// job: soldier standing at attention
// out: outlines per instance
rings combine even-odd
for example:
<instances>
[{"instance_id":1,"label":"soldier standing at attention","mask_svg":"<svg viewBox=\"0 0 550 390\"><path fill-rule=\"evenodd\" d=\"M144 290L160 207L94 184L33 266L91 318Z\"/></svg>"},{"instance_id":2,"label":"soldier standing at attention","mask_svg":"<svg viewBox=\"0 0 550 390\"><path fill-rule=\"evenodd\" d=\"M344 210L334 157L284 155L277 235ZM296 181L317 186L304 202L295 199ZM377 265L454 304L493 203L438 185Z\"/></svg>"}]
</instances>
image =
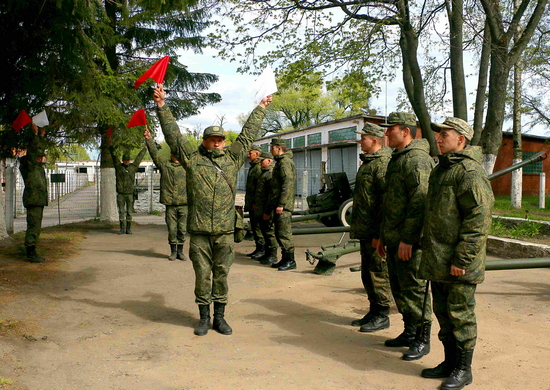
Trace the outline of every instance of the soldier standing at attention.
<instances>
[{"instance_id":1,"label":"soldier standing at attention","mask_svg":"<svg viewBox=\"0 0 550 390\"><path fill-rule=\"evenodd\" d=\"M265 220L272 218L273 220L276 238L282 251L282 260L270 266L281 271L296 269L296 264L294 254L294 245L292 237L292 231L291 220L294 209L294 203L296 184L296 170L295 165L292 159L292 151L286 151L286 140L273 138L271 142L271 152L275 159L276 163L272 175L270 201L264 215Z\"/></svg>"},{"instance_id":2,"label":"soldier standing at attention","mask_svg":"<svg viewBox=\"0 0 550 390\"><path fill-rule=\"evenodd\" d=\"M377 254L376 248L380 237L380 228L382 212L382 198L385 186L385 177L388 164L391 158L391 149L384 146L384 129L372 123L365 122L364 128L355 132L361 136L360 143L361 151L360 158L362 163L359 168L355 182L350 232L350 238L360 240L361 267L361 277L370 305L368 313L362 318L352 322L352 326L361 326L360 332L373 332L390 327L389 313L392 300L391 291L386 260Z\"/></svg>"},{"instance_id":3,"label":"soldier standing at attention","mask_svg":"<svg viewBox=\"0 0 550 390\"><path fill-rule=\"evenodd\" d=\"M427 139L416 139L416 120L413 114L401 112L392 112L387 118L387 123L379 125L387 128L385 133L390 147L395 148L387 168L386 185L382 208L383 212L380 241L377 246L380 257L386 255L392 293L398 309L402 315L404 323L404 330L397 338L384 341L387 347L410 347L404 354L403 359L409 361L419 359L430 352L431 306L428 299L425 314L427 322L423 324L423 304L427 281L417 278L421 257L420 240L425 208L425 200L428 188L428 177L435 163L429 154L429 145Z\"/></svg>"},{"instance_id":4,"label":"soldier standing at attention","mask_svg":"<svg viewBox=\"0 0 550 390\"><path fill-rule=\"evenodd\" d=\"M265 108L271 103L271 95L265 97L251 113L240 134L227 150L224 150L225 142L225 131L219 126L210 126L204 130L202 143L197 150L180 134L179 128L166 103L163 87L160 83L154 90L154 99L158 105L157 112L164 136L173 153L187 171L188 196L189 204L188 231L190 235L190 256L196 276L195 287L196 302L199 308L200 320L193 333L200 336L206 335L210 327L210 304L214 300L214 318L212 327L221 334L228 335L232 334L232 330L223 317L228 299L228 287L227 278L234 256L234 230L236 214L235 206L236 188L238 171L243 164L253 141L258 138L262 122L266 112Z\"/></svg>"},{"instance_id":5,"label":"soldier standing at attention","mask_svg":"<svg viewBox=\"0 0 550 390\"><path fill-rule=\"evenodd\" d=\"M46 156L42 143L45 132L44 128L40 129L40 136L38 126L33 123L32 126L33 134L27 148L27 152L25 156L21 158L19 167L25 186L23 194L23 204L27 212L27 228L25 236L26 258L26 262L37 263L45 262L45 258L38 255L36 251L36 247L41 231L41 226L44 206L48 206L48 185L45 172Z\"/></svg>"},{"instance_id":6,"label":"soldier standing at attention","mask_svg":"<svg viewBox=\"0 0 550 390\"><path fill-rule=\"evenodd\" d=\"M257 259L265 255L264 241L259 224L259 222L254 216L255 193L258 179L261 173L260 161L259 157L261 153L261 148L256 145L252 145L248 154L248 158L250 162L250 166L247 177L246 186L244 211L249 212L251 228L252 230L255 243L255 250L246 256Z\"/></svg>"},{"instance_id":7,"label":"soldier standing at attention","mask_svg":"<svg viewBox=\"0 0 550 390\"><path fill-rule=\"evenodd\" d=\"M145 130L144 135L149 153L154 163L160 171L161 175L160 184L160 202L166 206L165 219L168 229L168 240L171 252L167 260L173 261L177 259L185 261L187 259L183 252L188 213L187 198L186 172L175 156L171 155L169 160L159 155L157 147L154 141L151 137L149 130Z\"/></svg>"},{"instance_id":8,"label":"soldier standing at attention","mask_svg":"<svg viewBox=\"0 0 550 390\"><path fill-rule=\"evenodd\" d=\"M132 234L131 230L132 216L134 209L135 176L146 150L145 146L138 154L133 163L130 163L130 157L129 153L124 152L122 159L122 163L119 163L113 147L111 137L108 138L109 148L115 169L116 179L117 205L119 213L119 221L120 229L118 234Z\"/></svg>"},{"instance_id":9,"label":"soldier standing at attention","mask_svg":"<svg viewBox=\"0 0 550 390\"><path fill-rule=\"evenodd\" d=\"M433 131L440 132L437 141L440 150L439 163L431 174L427 199L422 241L423 250L419 276L432 282L433 309L440 326L439 337L444 347L444 361L435 368L423 370L421 376L428 378L446 378L440 388L445 390L452 389L461 389L473 381L471 369L472 358L477 336L477 326L475 312L475 296L476 286L484 280L486 248L487 237L491 226L491 216L494 198L486 173L481 164L482 152L480 147L468 145L474 134L473 128L464 120L448 116L443 124L432 124Z\"/></svg>"},{"instance_id":10,"label":"soldier standing at attention","mask_svg":"<svg viewBox=\"0 0 550 390\"><path fill-rule=\"evenodd\" d=\"M261 233L265 243L265 256L259 258L260 263L265 264L273 264L277 262L277 242L275 236L272 214L269 219L264 220L264 216L267 205L269 201L269 196L271 192L271 183L273 168L273 155L268 152L261 152L260 159L261 174L258 180L255 193L254 208L254 216L261 229Z\"/></svg>"}]
</instances>

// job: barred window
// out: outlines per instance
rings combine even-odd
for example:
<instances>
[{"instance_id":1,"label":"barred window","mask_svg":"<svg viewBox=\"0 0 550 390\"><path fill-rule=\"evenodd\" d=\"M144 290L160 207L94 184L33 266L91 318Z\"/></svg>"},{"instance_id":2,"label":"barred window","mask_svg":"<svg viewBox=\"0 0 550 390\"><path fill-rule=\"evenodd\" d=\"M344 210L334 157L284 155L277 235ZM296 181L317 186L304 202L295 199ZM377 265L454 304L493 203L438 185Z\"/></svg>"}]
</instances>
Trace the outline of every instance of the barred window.
<instances>
[{"instance_id":1,"label":"barred window","mask_svg":"<svg viewBox=\"0 0 550 390\"><path fill-rule=\"evenodd\" d=\"M529 164L523 167L523 174L539 174L543 172L543 163L542 161L538 161ZM525 160L529 158L538 153L539 152L522 152L522 159Z\"/></svg>"}]
</instances>

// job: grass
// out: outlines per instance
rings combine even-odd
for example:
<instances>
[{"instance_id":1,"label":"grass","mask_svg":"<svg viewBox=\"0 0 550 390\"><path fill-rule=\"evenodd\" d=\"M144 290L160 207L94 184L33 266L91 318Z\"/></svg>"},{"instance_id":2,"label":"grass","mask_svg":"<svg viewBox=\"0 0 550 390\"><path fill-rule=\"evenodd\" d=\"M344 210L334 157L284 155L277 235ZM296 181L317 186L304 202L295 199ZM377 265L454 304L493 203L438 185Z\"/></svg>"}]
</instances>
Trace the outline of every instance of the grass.
<instances>
[{"instance_id":1,"label":"grass","mask_svg":"<svg viewBox=\"0 0 550 390\"><path fill-rule=\"evenodd\" d=\"M0 377L0 386L5 387L3 386L10 385L13 383L10 379L2 377Z\"/></svg>"},{"instance_id":2,"label":"grass","mask_svg":"<svg viewBox=\"0 0 550 390\"><path fill-rule=\"evenodd\" d=\"M550 197L546 197L546 209L538 209L538 196L523 196L521 209L515 209L510 206L510 197L504 196L495 197L495 204L494 206L493 215L522 218L534 220L550 221Z\"/></svg>"},{"instance_id":3,"label":"grass","mask_svg":"<svg viewBox=\"0 0 550 390\"><path fill-rule=\"evenodd\" d=\"M532 239L540 235L540 224L528 221L520 223L517 226L511 227L506 226L502 221L497 218L493 220L490 233L492 236L505 237L516 239Z\"/></svg>"}]
</instances>

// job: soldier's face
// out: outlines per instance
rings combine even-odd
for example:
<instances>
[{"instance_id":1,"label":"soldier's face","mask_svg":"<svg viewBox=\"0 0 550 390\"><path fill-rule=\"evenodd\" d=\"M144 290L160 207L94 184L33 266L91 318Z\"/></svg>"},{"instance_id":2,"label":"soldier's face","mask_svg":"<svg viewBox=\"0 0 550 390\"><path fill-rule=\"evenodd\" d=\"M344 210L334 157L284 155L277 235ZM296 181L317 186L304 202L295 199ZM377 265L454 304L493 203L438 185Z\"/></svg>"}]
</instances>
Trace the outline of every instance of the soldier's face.
<instances>
[{"instance_id":1,"label":"soldier's face","mask_svg":"<svg viewBox=\"0 0 550 390\"><path fill-rule=\"evenodd\" d=\"M248 157L250 161L254 161L260 156L260 152L255 150L250 150L248 154Z\"/></svg>"},{"instance_id":2,"label":"soldier's face","mask_svg":"<svg viewBox=\"0 0 550 390\"><path fill-rule=\"evenodd\" d=\"M129 165L130 164L130 160L122 160L123 164L125 165Z\"/></svg>"},{"instance_id":3,"label":"soldier's face","mask_svg":"<svg viewBox=\"0 0 550 390\"><path fill-rule=\"evenodd\" d=\"M222 151L225 145L225 140L223 137L217 136L211 136L202 141L202 145L208 150L217 149Z\"/></svg>"},{"instance_id":4,"label":"soldier's face","mask_svg":"<svg viewBox=\"0 0 550 390\"><path fill-rule=\"evenodd\" d=\"M260 163L260 164L262 168L266 168L270 166L272 164L273 160L268 158L264 158Z\"/></svg>"},{"instance_id":5,"label":"soldier's face","mask_svg":"<svg viewBox=\"0 0 550 390\"><path fill-rule=\"evenodd\" d=\"M43 164L47 163L46 162L46 157L45 155L41 155L37 157L37 162Z\"/></svg>"},{"instance_id":6,"label":"soldier's face","mask_svg":"<svg viewBox=\"0 0 550 390\"><path fill-rule=\"evenodd\" d=\"M457 152L463 149L465 144L465 137L461 135L453 129L450 128L446 129L442 129L439 133L436 140L441 154L445 154Z\"/></svg>"},{"instance_id":7,"label":"soldier's face","mask_svg":"<svg viewBox=\"0 0 550 390\"><path fill-rule=\"evenodd\" d=\"M361 139L359 141L360 147L363 153L373 153L375 152L376 140L375 140L371 137L368 135L363 135L365 134L361 135Z\"/></svg>"},{"instance_id":8,"label":"soldier's face","mask_svg":"<svg viewBox=\"0 0 550 390\"><path fill-rule=\"evenodd\" d=\"M278 155L282 154L282 148L276 145L272 145L271 148L271 152L273 156L280 156Z\"/></svg>"},{"instance_id":9,"label":"soldier's face","mask_svg":"<svg viewBox=\"0 0 550 390\"><path fill-rule=\"evenodd\" d=\"M388 139L388 143L389 147L394 148L398 148L402 146L405 140L405 131L400 129L400 125L397 124L390 127L387 127L385 133Z\"/></svg>"}]
</instances>

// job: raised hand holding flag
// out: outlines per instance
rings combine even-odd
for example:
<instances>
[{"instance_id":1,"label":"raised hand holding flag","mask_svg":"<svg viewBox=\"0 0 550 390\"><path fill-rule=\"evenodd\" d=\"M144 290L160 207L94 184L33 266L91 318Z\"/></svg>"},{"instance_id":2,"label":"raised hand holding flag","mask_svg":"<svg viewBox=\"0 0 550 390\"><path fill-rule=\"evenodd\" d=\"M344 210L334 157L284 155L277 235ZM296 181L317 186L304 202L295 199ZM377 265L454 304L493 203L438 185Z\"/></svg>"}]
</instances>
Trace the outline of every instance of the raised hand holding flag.
<instances>
[{"instance_id":1,"label":"raised hand holding flag","mask_svg":"<svg viewBox=\"0 0 550 390\"><path fill-rule=\"evenodd\" d=\"M22 109L15 120L12 124L12 126L16 132L20 133L21 129L26 125L33 122L32 121L32 120L24 109Z\"/></svg>"},{"instance_id":2,"label":"raised hand holding flag","mask_svg":"<svg viewBox=\"0 0 550 390\"><path fill-rule=\"evenodd\" d=\"M146 118L145 109L140 109L134 113L132 117L128 123L126 127L127 128L138 126L146 126L147 124Z\"/></svg>"},{"instance_id":3,"label":"raised hand holding flag","mask_svg":"<svg viewBox=\"0 0 550 390\"><path fill-rule=\"evenodd\" d=\"M164 83L164 79L168 65L170 57L169 56L165 56L148 69L142 76L138 78L134 84L134 88L136 89L145 81L149 78L153 79L155 81L160 84Z\"/></svg>"},{"instance_id":4,"label":"raised hand holding flag","mask_svg":"<svg viewBox=\"0 0 550 390\"><path fill-rule=\"evenodd\" d=\"M270 65L267 65L262 73L255 82L255 86L256 92L254 98L254 103L259 104L262 100L262 99L278 91L275 76L273 71Z\"/></svg>"},{"instance_id":5,"label":"raised hand holding flag","mask_svg":"<svg viewBox=\"0 0 550 390\"><path fill-rule=\"evenodd\" d=\"M46 113L44 109L43 111L36 115L32 117L32 122L39 127L44 127L49 125L49 121Z\"/></svg>"}]
</instances>

